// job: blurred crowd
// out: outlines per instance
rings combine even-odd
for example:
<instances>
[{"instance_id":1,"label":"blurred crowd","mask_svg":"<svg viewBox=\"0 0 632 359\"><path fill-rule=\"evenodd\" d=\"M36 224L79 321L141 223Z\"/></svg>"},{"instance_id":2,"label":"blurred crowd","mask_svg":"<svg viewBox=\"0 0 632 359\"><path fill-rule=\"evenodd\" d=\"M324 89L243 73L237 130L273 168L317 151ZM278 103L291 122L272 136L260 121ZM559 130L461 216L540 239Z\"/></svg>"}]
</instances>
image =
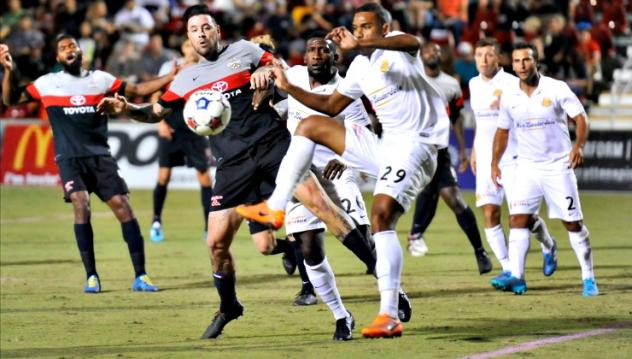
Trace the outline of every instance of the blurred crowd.
<instances>
[{"instance_id":1,"label":"blurred crowd","mask_svg":"<svg viewBox=\"0 0 632 359\"><path fill-rule=\"evenodd\" d=\"M102 69L128 81L137 82L156 77L162 64L181 55L178 50L185 36L185 29L181 18L186 7L199 3L207 3L221 27L223 39L230 41L267 34L276 41L275 52L291 65L302 63L306 34L318 29L329 30L337 26L350 26L352 10L368 0L107 0L5 0L0 4L0 41L9 45L18 70L24 82L31 81L48 72L61 70L55 59L54 39L57 34L66 33L76 36L84 53L84 67L88 69ZM632 12L632 0L433 0L385 0L379 2L393 14L393 28L417 35L425 41L437 42L442 48L442 69L460 80L467 98L467 81L477 74L473 56L473 46L479 38L494 37L501 43L501 65L511 73L510 53L512 44L523 39L534 44L539 48L543 73L565 80L588 105L612 80L612 72L624 61L625 49L617 39L630 39L629 17ZM36 104L1 109L0 118L40 117L42 111ZM350 58L342 58L341 65L343 71Z\"/></svg>"}]
</instances>

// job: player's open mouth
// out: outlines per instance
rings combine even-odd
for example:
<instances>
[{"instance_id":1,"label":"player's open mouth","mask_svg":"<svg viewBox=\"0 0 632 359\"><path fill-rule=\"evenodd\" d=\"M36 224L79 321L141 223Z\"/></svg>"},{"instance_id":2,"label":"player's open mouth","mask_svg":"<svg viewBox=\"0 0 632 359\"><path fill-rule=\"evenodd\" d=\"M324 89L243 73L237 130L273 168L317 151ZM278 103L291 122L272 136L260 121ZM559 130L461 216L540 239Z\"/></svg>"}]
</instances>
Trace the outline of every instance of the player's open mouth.
<instances>
[{"instance_id":1,"label":"player's open mouth","mask_svg":"<svg viewBox=\"0 0 632 359\"><path fill-rule=\"evenodd\" d=\"M77 58L76 54L69 54L68 56L67 54L66 60L69 64L73 63Z\"/></svg>"}]
</instances>

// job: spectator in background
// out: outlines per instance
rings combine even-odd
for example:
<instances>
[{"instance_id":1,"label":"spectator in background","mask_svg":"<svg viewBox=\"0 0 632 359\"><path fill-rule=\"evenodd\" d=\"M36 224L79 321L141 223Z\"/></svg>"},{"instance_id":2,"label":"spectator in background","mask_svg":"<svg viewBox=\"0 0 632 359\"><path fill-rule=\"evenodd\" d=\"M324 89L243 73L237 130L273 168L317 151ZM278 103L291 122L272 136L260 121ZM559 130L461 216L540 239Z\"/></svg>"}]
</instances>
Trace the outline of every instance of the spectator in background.
<instances>
[{"instance_id":1,"label":"spectator in background","mask_svg":"<svg viewBox=\"0 0 632 359\"><path fill-rule=\"evenodd\" d=\"M109 35L114 33L116 29L114 25L108 16L108 10L106 2L102 0L98 0L93 2L88 6L85 16L85 21L89 22L92 28L96 32L98 28L103 31Z\"/></svg>"},{"instance_id":2,"label":"spectator in background","mask_svg":"<svg viewBox=\"0 0 632 359\"><path fill-rule=\"evenodd\" d=\"M579 22L576 26L580 33L579 38L578 51L580 58L585 66L587 74L586 79L587 80L586 87L586 91L588 95L591 95L594 87L594 81L600 81L602 77L601 74L601 49L598 43L593 39L591 34L592 26L590 23L584 22Z\"/></svg>"},{"instance_id":3,"label":"spectator in background","mask_svg":"<svg viewBox=\"0 0 632 359\"><path fill-rule=\"evenodd\" d=\"M602 21L611 30L614 35L619 36L626 34L628 34L630 30L627 16L623 0L613 0L611 4L604 3L604 11ZM628 0L628 2L632 2L632 1Z\"/></svg>"},{"instance_id":4,"label":"spectator in background","mask_svg":"<svg viewBox=\"0 0 632 359\"><path fill-rule=\"evenodd\" d=\"M459 81L462 89L468 89L469 80L478 75L474 58L472 45L467 42L461 42L457 48L457 54L458 56L454 63L455 76Z\"/></svg>"},{"instance_id":5,"label":"spectator in background","mask_svg":"<svg viewBox=\"0 0 632 359\"><path fill-rule=\"evenodd\" d=\"M20 0L8 0L8 10L4 13L0 19L0 39L4 39L10 34L13 29L18 23L21 17L24 15L25 11L22 7Z\"/></svg>"},{"instance_id":6,"label":"spectator in background","mask_svg":"<svg viewBox=\"0 0 632 359\"><path fill-rule=\"evenodd\" d=\"M107 62L106 68L106 72L114 74L128 82L136 83L141 69L139 63L139 56L134 43L130 40L123 40L122 44L116 49L112 53Z\"/></svg>"},{"instance_id":7,"label":"spectator in background","mask_svg":"<svg viewBox=\"0 0 632 359\"><path fill-rule=\"evenodd\" d=\"M89 22L85 21L80 24L79 32L80 36L77 41L79 46L83 53L83 57L82 58L83 62L82 67L85 69L91 69L93 64L96 50L96 43L92 35L92 27Z\"/></svg>"},{"instance_id":8,"label":"spectator in background","mask_svg":"<svg viewBox=\"0 0 632 359\"><path fill-rule=\"evenodd\" d=\"M166 49L163 44L163 40L160 34L154 32L151 36L148 44L140 58L140 71L141 69L140 78L144 81L149 80L157 76L161 67L164 63L174 59L177 57L177 53L170 49Z\"/></svg>"},{"instance_id":9,"label":"spectator in background","mask_svg":"<svg viewBox=\"0 0 632 359\"><path fill-rule=\"evenodd\" d=\"M155 25L154 19L149 11L142 7L138 6L136 0L127 0L123 8L116 13L114 20L114 24L121 34L121 40L131 42L138 51L143 48L149 43L149 34L153 29Z\"/></svg>"},{"instance_id":10,"label":"spectator in background","mask_svg":"<svg viewBox=\"0 0 632 359\"><path fill-rule=\"evenodd\" d=\"M85 9L77 5L77 0L64 0L63 5L58 6L58 11L56 12L55 23L57 26L57 31L71 35L78 38L80 25L83 21L85 17Z\"/></svg>"},{"instance_id":11,"label":"spectator in background","mask_svg":"<svg viewBox=\"0 0 632 359\"><path fill-rule=\"evenodd\" d=\"M467 24L468 18L467 19L468 0L437 0L436 2L439 19L444 25L452 31L456 44L460 43L461 36L464 28Z\"/></svg>"},{"instance_id":12,"label":"spectator in background","mask_svg":"<svg viewBox=\"0 0 632 359\"><path fill-rule=\"evenodd\" d=\"M169 18L171 6L169 0L137 0L138 6L142 7L148 10L152 15L157 27L161 27L169 21Z\"/></svg>"},{"instance_id":13,"label":"spectator in background","mask_svg":"<svg viewBox=\"0 0 632 359\"><path fill-rule=\"evenodd\" d=\"M39 30L33 26L33 21L29 15L23 14L18 23L16 28L10 34L6 40L6 42L13 51L18 69L23 77L28 79L33 80L43 74L46 70L42 58L43 49L45 45L44 38L44 34Z\"/></svg>"}]
</instances>

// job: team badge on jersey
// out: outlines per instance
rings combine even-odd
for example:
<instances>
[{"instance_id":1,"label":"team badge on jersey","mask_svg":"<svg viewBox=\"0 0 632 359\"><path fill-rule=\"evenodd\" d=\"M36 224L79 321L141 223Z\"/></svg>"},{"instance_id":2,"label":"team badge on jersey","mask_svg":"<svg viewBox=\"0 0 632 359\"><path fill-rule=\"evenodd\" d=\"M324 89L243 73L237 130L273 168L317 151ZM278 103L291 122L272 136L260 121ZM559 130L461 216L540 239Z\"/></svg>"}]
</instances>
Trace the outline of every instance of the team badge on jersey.
<instances>
[{"instance_id":1,"label":"team badge on jersey","mask_svg":"<svg viewBox=\"0 0 632 359\"><path fill-rule=\"evenodd\" d=\"M502 93L502 90L500 89L495 89L493 93L494 96L497 97L501 97Z\"/></svg>"},{"instance_id":2,"label":"team badge on jersey","mask_svg":"<svg viewBox=\"0 0 632 359\"><path fill-rule=\"evenodd\" d=\"M544 107L548 107L552 105L552 100L548 98L544 98L542 102L542 106Z\"/></svg>"},{"instance_id":3,"label":"team badge on jersey","mask_svg":"<svg viewBox=\"0 0 632 359\"><path fill-rule=\"evenodd\" d=\"M238 58L235 57L230 59L229 58L227 66L232 69L235 70L241 68L241 60Z\"/></svg>"},{"instance_id":4,"label":"team badge on jersey","mask_svg":"<svg viewBox=\"0 0 632 359\"><path fill-rule=\"evenodd\" d=\"M380 69L380 71L384 73L388 72L389 68L389 65L388 60L384 59L381 64Z\"/></svg>"}]
</instances>

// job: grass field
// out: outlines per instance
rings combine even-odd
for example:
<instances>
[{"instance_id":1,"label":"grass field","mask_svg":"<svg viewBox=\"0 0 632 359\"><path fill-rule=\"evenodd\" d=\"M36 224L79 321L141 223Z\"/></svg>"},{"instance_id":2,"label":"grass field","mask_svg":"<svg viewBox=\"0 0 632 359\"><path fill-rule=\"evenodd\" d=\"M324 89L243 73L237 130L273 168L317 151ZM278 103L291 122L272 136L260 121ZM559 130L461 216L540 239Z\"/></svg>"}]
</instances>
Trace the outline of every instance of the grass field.
<instances>
[{"instance_id":1,"label":"grass field","mask_svg":"<svg viewBox=\"0 0 632 359\"><path fill-rule=\"evenodd\" d=\"M0 268L1 272L0 357L103 357L192 358L202 357L241 358L281 357L286 358L458 358L536 340L624 324L620 329L605 334L546 346L519 353L513 357L580 358L632 358L632 194L582 194L582 205L591 235L597 279L602 295L594 298L582 298L579 266L560 223L547 221L560 246L558 271L550 278L542 277L540 247L533 241L527 264L528 292L522 296L494 291L488 283L491 275L479 276L472 251L448 209L442 204L426 236L430 251L425 257L413 258L405 252L403 283L413 301L414 314L401 339L371 340L361 338L359 328L369 323L377 313L379 298L374 278L363 274L363 265L331 237L327 242L327 250L343 299L356 318L355 341L338 343L331 340L335 322L325 306L297 307L290 305L299 287L298 275L287 277L280 264L280 257L265 257L257 253L243 226L232 247L238 263L238 295L246 309L244 317L228 325L219 340L199 340L219 303L210 278L210 267L202 237L201 213L198 192L172 191L168 196L164 217L166 241L158 244L146 240L147 270L161 290L157 293L131 293L133 272L117 221L105 206L94 197L93 216L97 264L104 292L97 295L83 295L84 274L74 239L71 206L61 202L61 189L1 187ZM132 202L146 237L150 219L151 191L133 191ZM411 221L408 214L399 225L400 239L404 240ZM474 203L470 192L466 200Z\"/></svg>"}]
</instances>

